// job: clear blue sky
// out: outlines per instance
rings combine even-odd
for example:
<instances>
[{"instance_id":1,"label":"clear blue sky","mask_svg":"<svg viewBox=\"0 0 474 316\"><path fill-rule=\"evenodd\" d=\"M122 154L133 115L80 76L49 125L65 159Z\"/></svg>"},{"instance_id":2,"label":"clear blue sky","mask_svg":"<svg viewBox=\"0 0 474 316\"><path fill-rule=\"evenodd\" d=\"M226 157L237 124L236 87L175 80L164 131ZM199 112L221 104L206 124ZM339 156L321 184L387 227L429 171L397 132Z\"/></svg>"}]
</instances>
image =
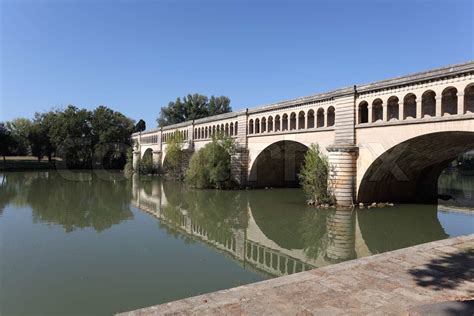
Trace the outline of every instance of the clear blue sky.
<instances>
[{"instance_id":1,"label":"clear blue sky","mask_svg":"<svg viewBox=\"0 0 474 316\"><path fill-rule=\"evenodd\" d=\"M238 109L326 91L340 87L392 77L474 59L473 1L375 1L279 1L247 0L183 1L177 0L149 1L81 1L1 0L1 92L0 121L19 117L32 117L35 112L72 104L89 109L105 104L135 119L145 118L148 128L155 127L160 108L178 96L196 92L207 95L225 95L230 97L232 108Z\"/></svg>"}]
</instances>

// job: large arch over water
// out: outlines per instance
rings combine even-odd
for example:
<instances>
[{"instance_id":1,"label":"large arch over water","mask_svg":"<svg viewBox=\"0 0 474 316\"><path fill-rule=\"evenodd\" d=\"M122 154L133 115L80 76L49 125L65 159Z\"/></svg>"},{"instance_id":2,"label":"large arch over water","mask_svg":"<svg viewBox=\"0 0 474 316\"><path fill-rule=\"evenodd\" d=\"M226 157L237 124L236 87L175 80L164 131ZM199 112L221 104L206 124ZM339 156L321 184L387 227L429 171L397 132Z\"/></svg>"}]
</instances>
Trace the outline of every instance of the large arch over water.
<instances>
[{"instance_id":1,"label":"large arch over water","mask_svg":"<svg viewBox=\"0 0 474 316\"><path fill-rule=\"evenodd\" d=\"M260 152L254 161L250 169L249 182L253 187L298 187L299 183L297 175L304 161L304 156L308 149L308 147L302 143L290 140L282 140L274 143L268 146Z\"/></svg>"},{"instance_id":2,"label":"large arch over water","mask_svg":"<svg viewBox=\"0 0 474 316\"><path fill-rule=\"evenodd\" d=\"M452 161L464 152L474 149L474 131L447 131L445 132L435 132L411 138L392 147L373 161L361 180L358 192L358 201L363 202L385 201L396 202L414 202L433 203L437 201L438 179L441 173L448 165Z\"/></svg>"}]
</instances>

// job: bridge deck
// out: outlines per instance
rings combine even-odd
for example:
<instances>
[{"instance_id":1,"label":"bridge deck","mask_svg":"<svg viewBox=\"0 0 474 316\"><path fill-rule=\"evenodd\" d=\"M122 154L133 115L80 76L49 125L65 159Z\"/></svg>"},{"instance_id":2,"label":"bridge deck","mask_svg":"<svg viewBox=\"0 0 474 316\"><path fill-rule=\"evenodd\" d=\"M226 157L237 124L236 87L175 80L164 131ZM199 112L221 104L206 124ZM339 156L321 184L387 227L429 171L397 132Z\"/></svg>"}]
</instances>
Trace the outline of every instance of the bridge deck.
<instances>
[{"instance_id":1,"label":"bridge deck","mask_svg":"<svg viewBox=\"0 0 474 316\"><path fill-rule=\"evenodd\" d=\"M465 236L438 241L377 255L248 285L198 296L129 312L121 315L154 315L171 314L218 315L225 314L246 315L311 314L331 315L338 314L377 314L413 312L417 313L429 304L457 300L472 300L474 296L474 234ZM460 303L453 308L470 308L468 303Z\"/></svg>"}]
</instances>

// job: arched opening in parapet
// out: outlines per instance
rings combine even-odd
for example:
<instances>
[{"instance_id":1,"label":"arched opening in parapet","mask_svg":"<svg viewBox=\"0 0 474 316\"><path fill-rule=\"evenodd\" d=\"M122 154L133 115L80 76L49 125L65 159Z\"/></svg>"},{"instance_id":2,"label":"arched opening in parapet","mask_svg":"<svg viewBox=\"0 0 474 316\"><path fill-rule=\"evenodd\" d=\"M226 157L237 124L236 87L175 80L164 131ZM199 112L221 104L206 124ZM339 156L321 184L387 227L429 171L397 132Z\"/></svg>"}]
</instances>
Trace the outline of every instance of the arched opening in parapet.
<instances>
[{"instance_id":1,"label":"arched opening in parapet","mask_svg":"<svg viewBox=\"0 0 474 316\"><path fill-rule=\"evenodd\" d=\"M230 124L230 136L233 136L234 134L234 124L232 121Z\"/></svg>"},{"instance_id":2,"label":"arched opening in parapet","mask_svg":"<svg viewBox=\"0 0 474 316\"><path fill-rule=\"evenodd\" d=\"M229 125L227 122L225 125L225 136L229 136Z\"/></svg>"},{"instance_id":3,"label":"arched opening in parapet","mask_svg":"<svg viewBox=\"0 0 474 316\"><path fill-rule=\"evenodd\" d=\"M465 88L464 95L464 113L474 113L474 84L470 84Z\"/></svg>"},{"instance_id":4,"label":"arched opening in parapet","mask_svg":"<svg viewBox=\"0 0 474 316\"><path fill-rule=\"evenodd\" d=\"M298 187L299 183L297 175L299 173L304 160L304 156L308 149L309 148L299 142L291 141L279 141L265 148L256 158L252 166L249 177L249 183L256 187Z\"/></svg>"},{"instance_id":5,"label":"arched opening in parapet","mask_svg":"<svg viewBox=\"0 0 474 316\"><path fill-rule=\"evenodd\" d=\"M387 106L388 113L387 114L388 117L387 118L388 121L394 120L398 120L399 118L399 101L398 97L394 96L393 96L388 99Z\"/></svg>"},{"instance_id":6,"label":"arched opening in parapet","mask_svg":"<svg viewBox=\"0 0 474 316\"><path fill-rule=\"evenodd\" d=\"M328 108L327 113L327 126L330 127L335 125L335 108L332 106Z\"/></svg>"},{"instance_id":7,"label":"arched opening in parapet","mask_svg":"<svg viewBox=\"0 0 474 316\"><path fill-rule=\"evenodd\" d=\"M288 130L288 116L287 114L283 114L282 119L282 131L284 131Z\"/></svg>"},{"instance_id":8,"label":"arched opening in parapet","mask_svg":"<svg viewBox=\"0 0 474 316\"><path fill-rule=\"evenodd\" d=\"M248 127L248 132L249 134L253 134L254 132L254 122L251 118L251 120L249 120Z\"/></svg>"},{"instance_id":9,"label":"arched opening in parapet","mask_svg":"<svg viewBox=\"0 0 474 316\"><path fill-rule=\"evenodd\" d=\"M275 131L280 131L281 129L281 124L280 117L281 116L277 115L275 117Z\"/></svg>"},{"instance_id":10,"label":"arched opening in parapet","mask_svg":"<svg viewBox=\"0 0 474 316\"><path fill-rule=\"evenodd\" d=\"M314 114L314 109L313 111L312 109L308 111L307 118L307 128L314 128L315 119Z\"/></svg>"},{"instance_id":11,"label":"arched opening in parapet","mask_svg":"<svg viewBox=\"0 0 474 316\"><path fill-rule=\"evenodd\" d=\"M317 125L318 129L320 127L324 127L324 110L323 108L319 108L317 111Z\"/></svg>"},{"instance_id":12,"label":"arched opening in parapet","mask_svg":"<svg viewBox=\"0 0 474 316\"><path fill-rule=\"evenodd\" d=\"M262 134L264 132L266 132L266 119L264 116L261 120L261 130Z\"/></svg>"},{"instance_id":13,"label":"arched opening in parapet","mask_svg":"<svg viewBox=\"0 0 474 316\"><path fill-rule=\"evenodd\" d=\"M458 102L457 93L457 89L453 87L447 87L442 93L442 114L443 116L447 114L452 115L458 114L457 113L457 108Z\"/></svg>"},{"instance_id":14,"label":"arched opening in parapet","mask_svg":"<svg viewBox=\"0 0 474 316\"><path fill-rule=\"evenodd\" d=\"M298 129L305 129L305 115L304 111L300 111L298 115Z\"/></svg>"},{"instance_id":15,"label":"arched opening in parapet","mask_svg":"<svg viewBox=\"0 0 474 316\"><path fill-rule=\"evenodd\" d=\"M290 115L290 130L295 130L296 128L296 113L292 112Z\"/></svg>"},{"instance_id":16,"label":"arched opening in parapet","mask_svg":"<svg viewBox=\"0 0 474 316\"><path fill-rule=\"evenodd\" d=\"M358 202L367 202L436 203L438 196L438 179L441 173L452 161L465 152L474 149L474 132L438 132L415 137L401 143L391 148L377 158L366 171L360 183L358 197Z\"/></svg>"},{"instance_id":17,"label":"arched opening in parapet","mask_svg":"<svg viewBox=\"0 0 474 316\"><path fill-rule=\"evenodd\" d=\"M255 131L254 129L255 134L261 133L260 132L260 120L257 118L255 121Z\"/></svg>"},{"instance_id":18,"label":"arched opening in parapet","mask_svg":"<svg viewBox=\"0 0 474 316\"><path fill-rule=\"evenodd\" d=\"M404 115L403 119L412 118L416 118L416 96L412 93L408 93L404 98L403 104L404 110Z\"/></svg>"},{"instance_id":19,"label":"arched opening in parapet","mask_svg":"<svg viewBox=\"0 0 474 316\"><path fill-rule=\"evenodd\" d=\"M436 114L436 103L435 96L436 96L434 91L429 90L425 92L424 92L422 96L422 113L421 117L423 118L426 116L430 117L434 117Z\"/></svg>"},{"instance_id":20,"label":"arched opening in parapet","mask_svg":"<svg viewBox=\"0 0 474 316\"><path fill-rule=\"evenodd\" d=\"M383 119L383 104L381 99L377 99L373 101L372 106L372 122L382 121Z\"/></svg>"},{"instance_id":21,"label":"arched opening in parapet","mask_svg":"<svg viewBox=\"0 0 474 316\"><path fill-rule=\"evenodd\" d=\"M365 101L364 101L359 104L359 124L366 123L370 122L369 121L369 118L368 103Z\"/></svg>"},{"instance_id":22,"label":"arched opening in parapet","mask_svg":"<svg viewBox=\"0 0 474 316\"><path fill-rule=\"evenodd\" d=\"M268 132L272 132L273 130L273 118L274 117L270 116L268 118Z\"/></svg>"}]
</instances>

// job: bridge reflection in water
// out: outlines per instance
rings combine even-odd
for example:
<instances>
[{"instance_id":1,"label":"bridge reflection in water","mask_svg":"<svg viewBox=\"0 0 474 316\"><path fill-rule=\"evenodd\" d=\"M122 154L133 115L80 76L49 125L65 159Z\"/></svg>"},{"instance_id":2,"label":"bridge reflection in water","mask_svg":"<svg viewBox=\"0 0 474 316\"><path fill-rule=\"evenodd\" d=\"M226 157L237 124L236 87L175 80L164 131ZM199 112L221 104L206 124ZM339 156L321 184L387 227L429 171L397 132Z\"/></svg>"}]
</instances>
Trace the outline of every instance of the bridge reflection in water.
<instances>
[{"instance_id":1,"label":"bridge reflection in water","mask_svg":"<svg viewBox=\"0 0 474 316\"><path fill-rule=\"evenodd\" d=\"M194 190L188 189L180 183L164 182L158 179L142 178L140 181L136 175L133 180L133 195L132 204L159 219L159 225L166 229L168 233L184 239L188 242L200 241L233 258L246 267L274 276L279 276L303 271L339 262L447 237L438 219L436 206L403 206L373 210L316 210L311 207L301 206L304 198L300 189L288 189L236 191Z\"/></svg>"}]
</instances>

